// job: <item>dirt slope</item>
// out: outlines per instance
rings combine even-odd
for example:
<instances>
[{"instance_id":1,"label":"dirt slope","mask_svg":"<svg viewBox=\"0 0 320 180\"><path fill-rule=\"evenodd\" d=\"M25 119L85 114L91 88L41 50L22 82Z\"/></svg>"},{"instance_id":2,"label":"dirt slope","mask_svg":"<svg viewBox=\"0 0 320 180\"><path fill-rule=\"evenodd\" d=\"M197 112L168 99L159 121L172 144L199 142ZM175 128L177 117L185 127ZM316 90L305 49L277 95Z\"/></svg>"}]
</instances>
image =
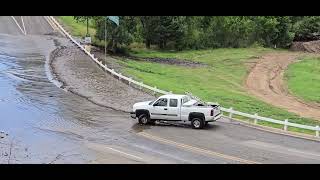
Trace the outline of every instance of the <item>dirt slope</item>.
<instances>
[{"instance_id":1,"label":"dirt slope","mask_svg":"<svg viewBox=\"0 0 320 180\"><path fill-rule=\"evenodd\" d=\"M299 53L278 52L276 53L271 53L261 57L257 63L252 69L247 78L246 83L247 88L250 93L264 101L275 106L286 109L290 112L292 112L304 117L320 120L320 104L315 104L307 103L289 94L284 83L283 76L284 72L289 64L295 61L295 60L299 55Z\"/></svg>"},{"instance_id":2,"label":"dirt slope","mask_svg":"<svg viewBox=\"0 0 320 180\"><path fill-rule=\"evenodd\" d=\"M291 50L298 51L302 51L314 53L320 53L320 40L316 40L318 41L301 42L294 42L291 46Z\"/></svg>"}]
</instances>

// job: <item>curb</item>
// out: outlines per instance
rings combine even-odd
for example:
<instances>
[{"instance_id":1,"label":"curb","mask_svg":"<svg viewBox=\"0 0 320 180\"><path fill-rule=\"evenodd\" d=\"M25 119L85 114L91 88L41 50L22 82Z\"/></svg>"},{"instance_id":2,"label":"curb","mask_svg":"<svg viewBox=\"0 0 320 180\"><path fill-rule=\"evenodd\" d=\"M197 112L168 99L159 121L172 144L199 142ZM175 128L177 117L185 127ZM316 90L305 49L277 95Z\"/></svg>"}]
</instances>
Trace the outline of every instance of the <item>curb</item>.
<instances>
[{"instance_id":1,"label":"curb","mask_svg":"<svg viewBox=\"0 0 320 180\"><path fill-rule=\"evenodd\" d=\"M315 136L309 135L302 133L294 132L290 131L286 131L279 129L271 127L260 125L258 125L241 120L237 119L231 119L227 117L223 116L227 119L232 120L230 121L235 121L240 123L239 125L245 126L247 127L256 129L271 133L284 135L287 136L303 139L319 142L320 142L320 139Z\"/></svg>"}]
</instances>

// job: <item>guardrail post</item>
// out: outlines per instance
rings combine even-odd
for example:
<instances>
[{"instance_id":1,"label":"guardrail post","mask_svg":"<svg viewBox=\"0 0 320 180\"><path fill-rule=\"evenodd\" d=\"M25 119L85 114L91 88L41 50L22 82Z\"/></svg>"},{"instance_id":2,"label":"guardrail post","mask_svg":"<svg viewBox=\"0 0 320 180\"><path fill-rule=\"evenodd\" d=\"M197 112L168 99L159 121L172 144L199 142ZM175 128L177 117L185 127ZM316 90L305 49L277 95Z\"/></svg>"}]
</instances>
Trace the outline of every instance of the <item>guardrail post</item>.
<instances>
[{"instance_id":1,"label":"guardrail post","mask_svg":"<svg viewBox=\"0 0 320 180\"><path fill-rule=\"evenodd\" d=\"M142 90L142 86L140 86L144 84L143 83L142 81L141 84L139 87L140 90Z\"/></svg>"},{"instance_id":2,"label":"guardrail post","mask_svg":"<svg viewBox=\"0 0 320 180\"><path fill-rule=\"evenodd\" d=\"M129 87L131 85L132 77L129 77L129 82L128 80Z\"/></svg>"},{"instance_id":3,"label":"guardrail post","mask_svg":"<svg viewBox=\"0 0 320 180\"><path fill-rule=\"evenodd\" d=\"M156 91L153 91L153 94L156 95ZM157 90L157 88L158 87L154 86L155 90Z\"/></svg>"},{"instance_id":4,"label":"guardrail post","mask_svg":"<svg viewBox=\"0 0 320 180\"><path fill-rule=\"evenodd\" d=\"M285 119L284 124L284 131L287 131L287 125L288 127L287 123L288 125L288 119Z\"/></svg>"},{"instance_id":5,"label":"guardrail post","mask_svg":"<svg viewBox=\"0 0 320 180\"><path fill-rule=\"evenodd\" d=\"M316 133L316 137L319 137L319 126L317 124L316 129L317 127Z\"/></svg>"},{"instance_id":6,"label":"guardrail post","mask_svg":"<svg viewBox=\"0 0 320 180\"><path fill-rule=\"evenodd\" d=\"M258 119L258 114L256 113L253 115L255 116L254 120L254 124L257 124L257 119L258 121L257 117Z\"/></svg>"},{"instance_id":7,"label":"guardrail post","mask_svg":"<svg viewBox=\"0 0 320 180\"><path fill-rule=\"evenodd\" d=\"M119 73L119 80L121 80L121 75L123 74Z\"/></svg>"},{"instance_id":8,"label":"guardrail post","mask_svg":"<svg viewBox=\"0 0 320 180\"><path fill-rule=\"evenodd\" d=\"M230 110L229 115L230 120L231 119L233 114L232 112L233 108L231 107L228 109Z\"/></svg>"}]
</instances>

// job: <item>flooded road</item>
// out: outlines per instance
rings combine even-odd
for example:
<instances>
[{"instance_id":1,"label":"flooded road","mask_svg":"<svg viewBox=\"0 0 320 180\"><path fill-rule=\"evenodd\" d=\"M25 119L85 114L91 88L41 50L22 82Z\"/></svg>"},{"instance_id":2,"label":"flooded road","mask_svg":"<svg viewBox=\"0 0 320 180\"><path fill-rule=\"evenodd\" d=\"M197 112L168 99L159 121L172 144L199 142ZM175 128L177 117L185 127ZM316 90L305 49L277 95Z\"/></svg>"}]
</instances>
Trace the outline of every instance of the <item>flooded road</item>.
<instances>
[{"instance_id":1,"label":"flooded road","mask_svg":"<svg viewBox=\"0 0 320 180\"><path fill-rule=\"evenodd\" d=\"M0 124L1 130L9 135L5 138L6 148L2 154L8 158L0 158L2 161L7 161L7 163L36 163L50 163L53 159L61 153L70 157L67 152L71 150L70 148L76 148L77 144L68 140L58 132L53 136L54 129L63 130L58 127L76 127L71 121L66 121L62 118L66 113L70 113L66 107L71 103L77 99L65 98L62 91L49 81L45 69L45 64L49 51L42 51L40 47L39 49L30 37L5 35L0 35L0 40L1 44L0 51L0 103L1 119ZM54 48L53 44L45 38L38 38L43 46ZM11 150L11 157L7 155ZM78 156L76 160L82 160ZM72 115L69 115L70 119L72 119ZM51 131L47 131L48 127Z\"/></svg>"},{"instance_id":2,"label":"flooded road","mask_svg":"<svg viewBox=\"0 0 320 180\"><path fill-rule=\"evenodd\" d=\"M129 95L143 99L150 96L137 91L108 75L84 57L71 46L67 39L61 36L52 35L54 30L40 17L25 17L25 30L31 34L24 35L10 16L8 17L0 17L0 164L13 163L42 163L46 164L55 163L216 163L220 164L229 163L320 163L320 142L313 141L261 131L244 126L235 121L224 118L203 130L193 130L190 126L168 125L140 126L124 112L136 99L125 99ZM56 66L58 74L53 73L50 64L50 54L60 46L70 46L72 54L58 57L56 61L60 63ZM64 83L56 80L61 79L69 83L67 89L59 88ZM87 93L82 96L68 90L73 88L79 93ZM120 111L114 110L107 106L119 107ZM92 100L83 96L93 96ZM71 57L78 57L76 61ZM96 101L104 105L97 105ZM88 73L93 75L87 77Z\"/></svg>"},{"instance_id":3,"label":"flooded road","mask_svg":"<svg viewBox=\"0 0 320 180\"><path fill-rule=\"evenodd\" d=\"M118 134L116 129L120 129L125 132L131 130L132 125L128 115L92 104L88 101L62 89L58 88L59 82L54 81L48 65L50 52L56 49L54 39L58 37L31 35L25 36L21 34L18 36L15 30L13 35L7 33L11 31L6 31L0 35L0 130L8 134L0 142L1 151L0 158L0 163L57 163L61 162L68 163L88 163L97 159L97 155L93 149L86 146L88 141L93 142L96 140L103 139L103 143L113 143L113 141L120 141L122 135L127 136L131 133L124 133ZM118 128L108 130L111 125ZM8 17L5 22L10 22L10 17ZM60 41L66 41L66 39L61 38Z\"/></svg>"},{"instance_id":4,"label":"flooded road","mask_svg":"<svg viewBox=\"0 0 320 180\"><path fill-rule=\"evenodd\" d=\"M201 156L194 158L191 152L177 153L175 148L137 136L136 133L149 128L140 126L130 118L129 114L96 105L86 99L60 88L61 83L56 81L49 66L50 53L56 48L56 42L67 43L68 39L47 35L21 35L0 33L0 130L9 134L0 140L0 163L120 163L181 163L188 162L187 158L181 158L182 155L190 158L191 162L196 162L196 159L206 159Z\"/></svg>"}]
</instances>

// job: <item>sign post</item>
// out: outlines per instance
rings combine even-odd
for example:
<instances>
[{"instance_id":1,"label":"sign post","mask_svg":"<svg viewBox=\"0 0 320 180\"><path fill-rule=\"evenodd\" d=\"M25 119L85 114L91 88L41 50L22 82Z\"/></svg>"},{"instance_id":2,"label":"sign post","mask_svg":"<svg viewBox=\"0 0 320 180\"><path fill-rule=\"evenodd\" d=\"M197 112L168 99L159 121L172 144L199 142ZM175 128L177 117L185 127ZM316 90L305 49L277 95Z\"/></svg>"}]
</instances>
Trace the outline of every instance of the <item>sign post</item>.
<instances>
[{"instance_id":1,"label":"sign post","mask_svg":"<svg viewBox=\"0 0 320 180\"><path fill-rule=\"evenodd\" d=\"M119 25L119 16L107 16L105 22L105 66L106 64L107 55L106 57L107 52L106 54L107 48L107 27L106 28L107 24L106 23L108 19L115 23L118 27Z\"/></svg>"}]
</instances>

